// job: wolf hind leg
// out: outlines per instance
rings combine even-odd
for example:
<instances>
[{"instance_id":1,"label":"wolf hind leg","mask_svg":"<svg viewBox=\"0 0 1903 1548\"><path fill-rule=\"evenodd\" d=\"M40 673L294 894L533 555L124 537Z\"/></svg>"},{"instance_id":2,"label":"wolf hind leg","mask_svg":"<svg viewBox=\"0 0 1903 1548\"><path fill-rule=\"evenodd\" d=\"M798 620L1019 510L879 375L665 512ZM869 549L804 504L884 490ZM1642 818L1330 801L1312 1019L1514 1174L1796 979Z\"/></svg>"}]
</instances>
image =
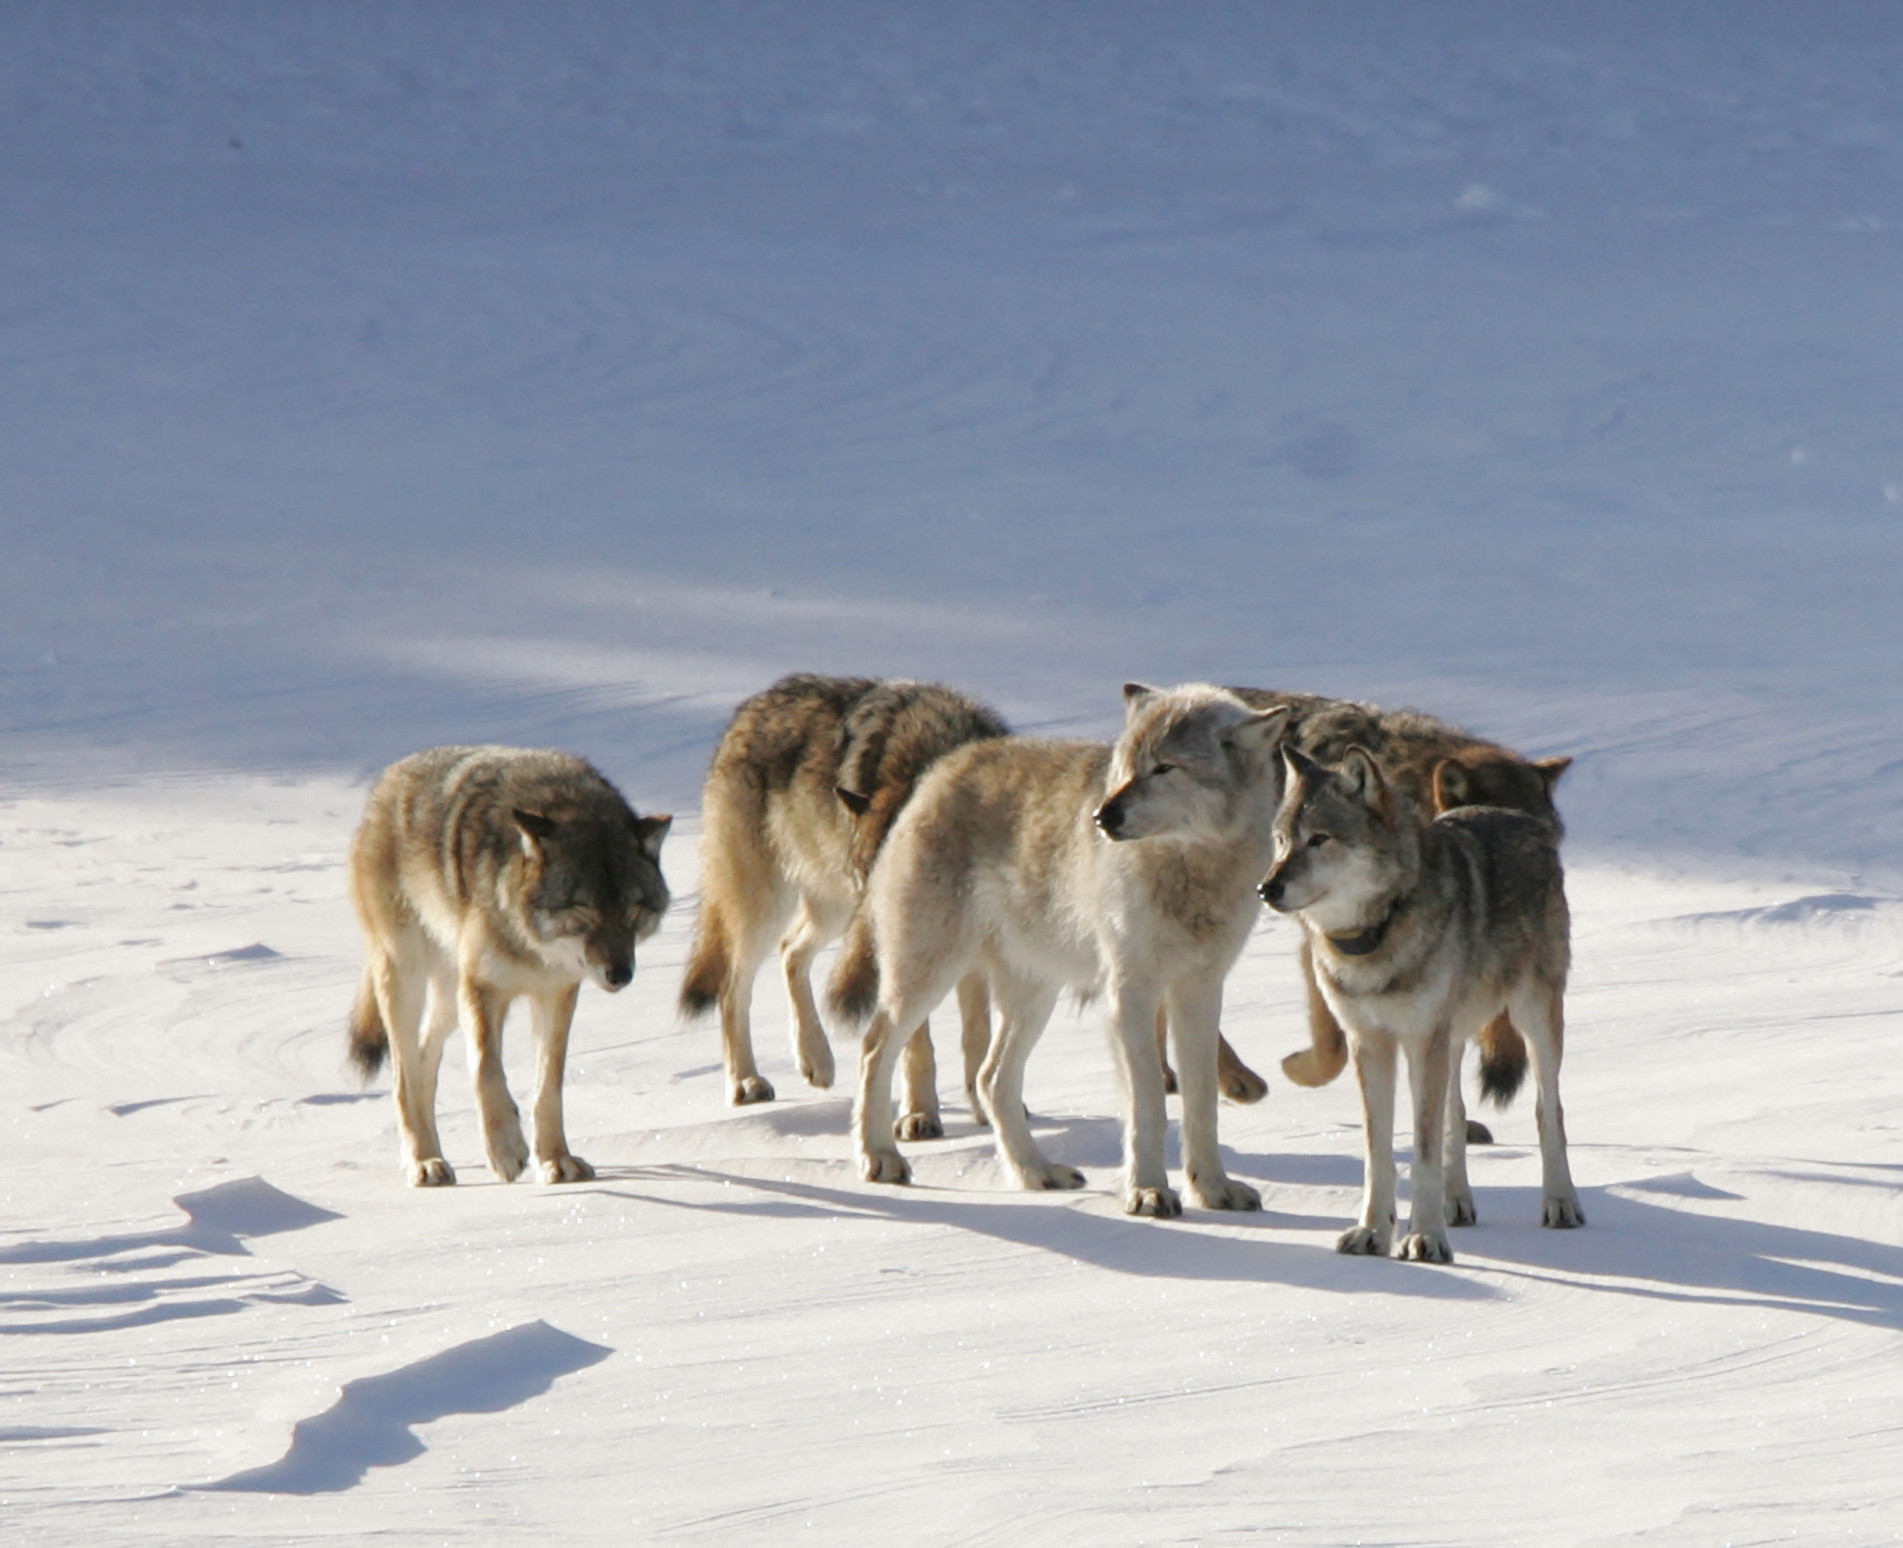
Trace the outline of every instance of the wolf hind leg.
<instances>
[{"instance_id":1,"label":"wolf hind leg","mask_svg":"<svg viewBox=\"0 0 1903 1548\"><path fill-rule=\"evenodd\" d=\"M914 1141L943 1138L944 1132L936 1088L936 1064L929 1024L922 1022L906 1042L901 1059L901 1066L904 1095L903 1110L894 1126L897 1139Z\"/></svg>"},{"instance_id":2,"label":"wolf hind leg","mask_svg":"<svg viewBox=\"0 0 1903 1548\"><path fill-rule=\"evenodd\" d=\"M992 1036L989 989L982 971L972 971L960 979L957 988L961 1025L961 1047L966 1092L975 1121L982 1126L990 1126L989 1115L979 1094L979 1075L988 1052Z\"/></svg>"},{"instance_id":3,"label":"wolf hind leg","mask_svg":"<svg viewBox=\"0 0 1903 1548\"><path fill-rule=\"evenodd\" d=\"M1563 986L1532 981L1521 986L1509 1003L1513 1021L1525 1039L1536 1082L1536 1116L1542 1163L1542 1226L1568 1230L1586 1223L1570 1171L1563 1111L1559 1091L1559 1072L1563 1048Z\"/></svg>"},{"instance_id":4,"label":"wolf hind leg","mask_svg":"<svg viewBox=\"0 0 1903 1548\"><path fill-rule=\"evenodd\" d=\"M813 1088L830 1089L836 1076L834 1055L818 1011L811 983L811 966L817 952L842 934L847 917L845 912L828 909L810 897L803 897L791 928L780 944L782 964L793 1020L793 1050L802 1078Z\"/></svg>"},{"instance_id":5,"label":"wolf hind leg","mask_svg":"<svg viewBox=\"0 0 1903 1548\"><path fill-rule=\"evenodd\" d=\"M1456 1044L1451 1054L1443 1135L1445 1218L1450 1228L1477 1224L1477 1215L1467 1168L1466 1150L1470 1133L1461 1083L1464 1044Z\"/></svg>"},{"instance_id":6,"label":"wolf hind leg","mask_svg":"<svg viewBox=\"0 0 1903 1548\"><path fill-rule=\"evenodd\" d=\"M443 1013L438 994L431 989L426 956L428 948L419 940L405 940L392 952L377 952L369 969L378 1010L388 1034L396 1111L406 1177L412 1186L443 1186L455 1183L455 1173L443 1157L435 1119L437 1072L440 1056L440 1039L432 1035ZM449 1002L447 1020L454 1027L454 995ZM431 1031L425 1034L422 1025L427 1008Z\"/></svg>"}]
</instances>

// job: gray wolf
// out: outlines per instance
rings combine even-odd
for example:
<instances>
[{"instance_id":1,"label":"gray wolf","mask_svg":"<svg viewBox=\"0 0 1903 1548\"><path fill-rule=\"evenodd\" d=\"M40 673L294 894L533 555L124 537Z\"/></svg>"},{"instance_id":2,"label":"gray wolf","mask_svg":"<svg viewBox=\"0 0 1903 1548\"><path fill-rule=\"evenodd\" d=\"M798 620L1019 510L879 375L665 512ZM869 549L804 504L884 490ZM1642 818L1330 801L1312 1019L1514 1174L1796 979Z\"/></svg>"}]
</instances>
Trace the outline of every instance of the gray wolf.
<instances>
[{"instance_id":1,"label":"gray wolf","mask_svg":"<svg viewBox=\"0 0 1903 1548\"><path fill-rule=\"evenodd\" d=\"M1258 1209L1256 1190L1227 1176L1217 1149L1218 1029L1222 984L1257 916L1254 888L1269 860L1281 773L1275 754L1287 709L1258 714L1226 691L1205 684L1162 690L1131 683L1125 689L1126 725L1115 746L1023 738L975 743L947 754L926 774L881 849L828 989L829 1005L844 1021L866 1025L853 1126L863 1177L872 1182L906 1183L911 1171L892 1141L890 1080L896 1045L964 976L982 969L1001 1018L978 1078L1004 1168L1018 1186L1079 1188L1084 1175L1041 1154L1024 1118L1022 1084L1025 1062L1065 988L1104 997L1124 1092L1124 1207L1133 1214L1177 1216L1183 1205L1166 1177L1163 1067L1153 1044L1159 1012L1166 1011L1181 1083L1185 1166L1190 1192L1207 1208Z\"/></svg>"},{"instance_id":2,"label":"gray wolf","mask_svg":"<svg viewBox=\"0 0 1903 1548\"><path fill-rule=\"evenodd\" d=\"M438 748L410 756L388 768L373 788L349 858L352 896L366 938L367 962L349 1029L349 1052L367 1080L392 1053L398 1121L409 1182L420 1187L452 1184L456 1175L442 1155L434 1118L436 1085L443 1045L461 1013L489 1165L504 1182L517 1179L529 1158L516 1105L507 1090L501 1057L503 1018L517 996L529 998L538 1053L534 1152L544 1182L584 1181L594 1170L568 1148L563 1119L563 1073L571 1020L583 979L615 993L633 978L635 945L656 931L670 898L658 861L671 816L638 816L611 783L581 759L553 751L484 746Z\"/></svg>"},{"instance_id":3,"label":"gray wolf","mask_svg":"<svg viewBox=\"0 0 1903 1548\"><path fill-rule=\"evenodd\" d=\"M793 674L738 705L716 751L703 792L702 900L680 996L682 1014L695 1018L718 1006L730 1100L736 1105L774 1100L774 1088L757 1070L749 1021L753 984L762 962L777 940L793 1015L794 1048L801 1074L812 1086L831 1086L834 1058L816 1007L810 976L813 957L845 930L876 854L923 772L953 747L1010 734L996 712L941 684ZM942 1135L930 1033L922 1027L906 1048L907 1103L899 1137L915 1140ZM959 985L967 1084L973 1082L991 1031L983 977L974 974Z\"/></svg>"},{"instance_id":4,"label":"gray wolf","mask_svg":"<svg viewBox=\"0 0 1903 1548\"><path fill-rule=\"evenodd\" d=\"M1363 1099L1366 1174L1360 1221L1337 1242L1341 1252L1387 1254L1396 1228L1393 1134L1397 1052L1406 1057L1415 1118L1410 1217L1399 1255L1426 1261L1451 1262L1446 1226L1476 1219L1465 1163L1466 1125L1457 1072L1464 1043L1504 1011L1525 1040L1538 1084L1538 1120L1543 1170L1542 1224L1558 1228L1584 1223L1569 1169L1558 1084L1570 927L1555 825L1519 810L1462 804L1428 821L1396 787L1369 750L1350 745L1336 770L1285 746L1286 793L1274 827L1275 862L1260 887L1264 901L1301 921L1320 994L1349 1038Z\"/></svg>"},{"instance_id":5,"label":"gray wolf","mask_svg":"<svg viewBox=\"0 0 1903 1548\"><path fill-rule=\"evenodd\" d=\"M1534 761L1436 718L1409 710L1390 711L1362 703L1245 687L1230 690L1257 710L1286 706L1290 709L1289 744L1322 764L1338 764L1353 745L1373 754L1389 782L1421 811L1433 815L1466 805L1495 806L1522 811L1551 825L1557 840L1564 831L1553 797L1554 788L1573 760L1563 756ZM1348 1062L1347 1041L1319 990L1305 942L1301 961L1308 992L1310 1046L1282 1059L1283 1073L1295 1084L1320 1087L1336 1078ZM1483 1093L1500 1105L1511 1099L1523 1080L1526 1066L1525 1048L1509 1018L1502 1015L1481 1032ZM1486 1132L1475 1123L1476 1138Z\"/></svg>"}]
</instances>

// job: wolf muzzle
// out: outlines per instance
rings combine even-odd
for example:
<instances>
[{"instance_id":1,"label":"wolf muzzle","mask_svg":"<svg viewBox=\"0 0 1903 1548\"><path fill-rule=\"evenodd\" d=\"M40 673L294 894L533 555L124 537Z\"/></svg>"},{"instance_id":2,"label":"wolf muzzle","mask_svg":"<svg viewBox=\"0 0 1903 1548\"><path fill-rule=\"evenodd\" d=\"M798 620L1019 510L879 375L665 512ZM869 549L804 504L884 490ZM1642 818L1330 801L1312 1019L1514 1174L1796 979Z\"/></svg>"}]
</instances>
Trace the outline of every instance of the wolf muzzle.
<instances>
[{"instance_id":1,"label":"wolf muzzle","mask_svg":"<svg viewBox=\"0 0 1903 1548\"><path fill-rule=\"evenodd\" d=\"M1257 890L1262 901L1278 911L1282 909L1285 892L1285 885L1278 867L1271 870Z\"/></svg>"},{"instance_id":2,"label":"wolf muzzle","mask_svg":"<svg viewBox=\"0 0 1903 1548\"><path fill-rule=\"evenodd\" d=\"M1120 840L1124 838L1125 813L1119 796L1111 798L1099 807L1093 817L1094 824L1105 836L1113 840Z\"/></svg>"}]
</instances>

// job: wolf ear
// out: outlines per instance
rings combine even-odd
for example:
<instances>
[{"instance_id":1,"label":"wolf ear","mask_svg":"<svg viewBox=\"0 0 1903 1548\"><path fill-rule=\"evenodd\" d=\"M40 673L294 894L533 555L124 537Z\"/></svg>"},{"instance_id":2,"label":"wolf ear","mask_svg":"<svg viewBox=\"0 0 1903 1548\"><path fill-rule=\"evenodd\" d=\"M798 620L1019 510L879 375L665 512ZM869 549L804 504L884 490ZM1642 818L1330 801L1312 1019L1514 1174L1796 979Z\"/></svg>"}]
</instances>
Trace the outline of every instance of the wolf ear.
<instances>
[{"instance_id":1,"label":"wolf ear","mask_svg":"<svg viewBox=\"0 0 1903 1548\"><path fill-rule=\"evenodd\" d=\"M672 814L657 814L644 817L636 817L633 824L637 839L643 851L650 859L658 861L662 842L671 828Z\"/></svg>"},{"instance_id":2,"label":"wolf ear","mask_svg":"<svg viewBox=\"0 0 1903 1548\"><path fill-rule=\"evenodd\" d=\"M512 816L525 837L525 847L532 847L526 840L542 841L552 837L557 830L557 824L546 816L521 809L514 809Z\"/></svg>"},{"instance_id":3,"label":"wolf ear","mask_svg":"<svg viewBox=\"0 0 1903 1548\"><path fill-rule=\"evenodd\" d=\"M1389 787L1372 755L1363 747L1355 744L1346 750L1339 772L1352 794L1360 798L1371 810L1384 819L1390 814L1391 806Z\"/></svg>"},{"instance_id":4,"label":"wolf ear","mask_svg":"<svg viewBox=\"0 0 1903 1548\"><path fill-rule=\"evenodd\" d=\"M1326 772L1321 765L1290 743L1284 742L1281 748L1282 756L1289 783L1299 780L1310 784L1319 776Z\"/></svg>"},{"instance_id":5,"label":"wolf ear","mask_svg":"<svg viewBox=\"0 0 1903 1548\"><path fill-rule=\"evenodd\" d=\"M1436 814L1473 803L1473 783L1469 771L1456 760L1447 759L1440 762L1433 771L1432 782L1433 802Z\"/></svg>"},{"instance_id":6,"label":"wolf ear","mask_svg":"<svg viewBox=\"0 0 1903 1548\"><path fill-rule=\"evenodd\" d=\"M1272 752L1284 734L1290 712L1286 705L1275 709L1250 716L1225 732L1223 739L1226 745L1244 753L1265 756Z\"/></svg>"},{"instance_id":7,"label":"wolf ear","mask_svg":"<svg viewBox=\"0 0 1903 1548\"><path fill-rule=\"evenodd\" d=\"M1123 684L1122 692L1127 709L1133 709L1148 699L1158 694L1160 690L1135 681Z\"/></svg>"},{"instance_id":8,"label":"wolf ear","mask_svg":"<svg viewBox=\"0 0 1903 1548\"><path fill-rule=\"evenodd\" d=\"M871 804L871 797L865 794L842 785L835 785L834 793L844 806L856 817L865 815Z\"/></svg>"},{"instance_id":9,"label":"wolf ear","mask_svg":"<svg viewBox=\"0 0 1903 1548\"><path fill-rule=\"evenodd\" d=\"M1560 777L1569 769L1574 760L1569 756L1557 756L1534 762L1533 767L1540 775L1545 785L1549 799Z\"/></svg>"}]
</instances>

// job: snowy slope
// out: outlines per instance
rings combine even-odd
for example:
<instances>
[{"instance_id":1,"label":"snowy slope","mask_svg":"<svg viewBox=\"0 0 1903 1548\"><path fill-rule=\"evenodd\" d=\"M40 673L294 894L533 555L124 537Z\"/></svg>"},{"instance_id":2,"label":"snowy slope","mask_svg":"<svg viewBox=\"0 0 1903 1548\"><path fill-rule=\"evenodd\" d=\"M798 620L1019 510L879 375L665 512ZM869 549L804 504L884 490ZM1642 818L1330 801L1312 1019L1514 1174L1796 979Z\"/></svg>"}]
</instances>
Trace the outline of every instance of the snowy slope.
<instances>
[{"instance_id":1,"label":"snowy slope","mask_svg":"<svg viewBox=\"0 0 1903 1548\"><path fill-rule=\"evenodd\" d=\"M585 1541L1502 1543L1890 1541L1903 1533L1893 1373L1903 1315L1903 865L1903 659L1895 613L1903 535L1903 25L1879 5L1144 5L78 4L13 0L0 15L0 1063L7 1181L0 1188L0 1535L17 1542ZM1048 1148L1093 1175L1081 1196L1011 1195L962 1109L905 1192L856 1182L843 1095L800 1088L767 976L756 1013L778 1104L724 1109L715 1035L671 1013L695 895L698 779L733 702L791 668L941 677L985 696L1023 728L1109 735L1123 679L1241 681L1416 703L1539 754L1563 751L1577 957L1566 1099L1589 1230L1540 1232L1531 1110L1512 1109L1475 1165L1482 1219L1448 1271L1335 1256L1359 1183L1358 1105L1347 1082L1222 1112L1233 1170L1264 1188L1263 1215L1154 1224L1118 1213L1111 1069L1093 1013L1061 1011L1029 1073ZM679 903L627 995L583 996L569 1127L601 1179L561 1191L490 1183L459 1078L443 1098L454 1193L402 1189L387 1095L345 1077L339 1029L359 964L341 863L371 773L421 744L486 738L569 746L596 759L643 809L680 812L665 860ZM1229 988L1226 1030L1265 1072L1302 1036L1289 925L1267 920Z\"/></svg>"}]
</instances>

